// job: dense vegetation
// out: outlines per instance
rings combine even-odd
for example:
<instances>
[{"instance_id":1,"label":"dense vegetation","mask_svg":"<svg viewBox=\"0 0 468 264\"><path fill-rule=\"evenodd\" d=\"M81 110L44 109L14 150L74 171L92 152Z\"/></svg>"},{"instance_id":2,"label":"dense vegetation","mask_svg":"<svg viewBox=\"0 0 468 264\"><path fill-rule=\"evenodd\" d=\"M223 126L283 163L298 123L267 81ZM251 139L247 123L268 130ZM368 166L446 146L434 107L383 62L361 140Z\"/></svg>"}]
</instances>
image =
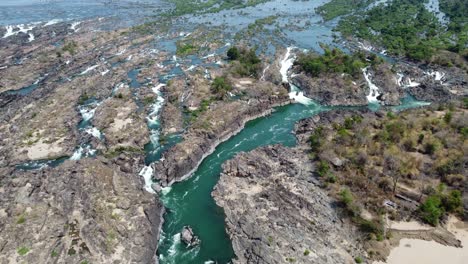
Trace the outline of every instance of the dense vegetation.
<instances>
[{"instance_id":1,"label":"dense vegetation","mask_svg":"<svg viewBox=\"0 0 468 264\"><path fill-rule=\"evenodd\" d=\"M254 6L261 3L267 2L267 0L193 0L189 1L185 0L167 0L175 5L175 7L169 15L176 16L187 14L198 13L216 12L227 9L238 8L244 8L250 6Z\"/></svg>"},{"instance_id":2,"label":"dense vegetation","mask_svg":"<svg viewBox=\"0 0 468 264\"><path fill-rule=\"evenodd\" d=\"M301 54L295 62L301 69L315 78L324 73L346 73L353 76L361 74L362 69L372 63L379 63L380 59L375 55L371 55L368 59L365 54L360 52L349 55L336 48L330 50L328 47L324 47L324 54L320 55L315 53L309 53Z\"/></svg>"},{"instance_id":3,"label":"dense vegetation","mask_svg":"<svg viewBox=\"0 0 468 264\"><path fill-rule=\"evenodd\" d=\"M250 77L257 78L259 73L261 69L261 61L256 54L255 49L239 48L235 46L230 48L227 52L227 56L232 65L231 69L231 73L240 77Z\"/></svg>"},{"instance_id":4,"label":"dense vegetation","mask_svg":"<svg viewBox=\"0 0 468 264\"><path fill-rule=\"evenodd\" d=\"M376 0L333 0L315 9L318 13L326 20L330 20L340 16L349 14L356 10L366 7L371 3Z\"/></svg>"},{"instance_id":5,"label":"dense vegetation","mask_svg":"<svg viewBox=\"0 0 468 264\"><path fill-rule=\"evenodd\" d=\"M343 18L339 23L337 30L341 32L344 36L355 36L362 39L368 40L375 44L382 46L391 54L399 56L406 56L411 59L438 63L436 56L439 50L446 50L454 52L466 57L467 51L467 44L466 1L459 0L441 1L441 8L452 20L447 28L438 20L434 14L427 10L423 3L426 1L412 0L395 0L377 6L368 10L361 10L352 15ZM444 61L444 64L448 64L453 64L453 62Z\"/></svg>"},{"instance_id":6,"label":"dense vegetation","mask_svg":"<svg viewBox=\"0 0 468 264\"><path fill-rule=\"evenodd\" d=\"M347 114L343 121L319 127L310 134L311 158L316 162L316 173L330 191L344 206L358 224L378 239L381 234L381 217L374 217L373 221L363 219L360 214L362 206L379 216L384 212L382 206L385 200L397 201L402 208L397 211L389 209L390 217L399 219L412 212L418 213L423 220L435 226L446 212L462 214L461 192L467 179L466 165L467 159L464 152L468 143L468 135L467 110L460 107L436 109L421 109L398 114L390 113L381 118L370 118L357 113L353 115ZM419 209L405 200L395 200L395 195L421 203Z\"/></svg>"}]
</instances>

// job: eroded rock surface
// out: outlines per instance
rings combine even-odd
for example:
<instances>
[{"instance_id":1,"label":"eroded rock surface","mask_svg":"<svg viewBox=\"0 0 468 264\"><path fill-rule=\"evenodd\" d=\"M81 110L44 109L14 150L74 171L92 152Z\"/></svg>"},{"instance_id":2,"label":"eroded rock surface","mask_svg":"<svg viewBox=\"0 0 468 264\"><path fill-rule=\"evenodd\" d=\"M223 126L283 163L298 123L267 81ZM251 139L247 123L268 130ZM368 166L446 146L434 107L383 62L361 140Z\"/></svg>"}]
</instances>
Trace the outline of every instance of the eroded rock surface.
<instances>
[{"instance_id":1,"label":"eroded rock surface","mask_svg":"<svg viewBox=\"0 0 468 264\"><path fill-rule=\"evenodd\" d=\"M234 158L224 164L220 180L212 194L217 204L225 210L227 231L233 242L233 247L237 257L234 263L285 263L289 262L306 263L354 263L353 257L359 254L361 250L356 242L359 236L348 223L342 220L335 210L333 202L321 188L317 186L313 174L314 169L306 154L298 149L288 148L278 145L256 149L252 152L239 154Z\"/></svg>"},{"instance_id":2,"label":"eroded rock surface","mask_svg":"<svg viewBox=\"0 0 468 264\"><path fill-rule=\"evenodd\" d=\"M0 206L0 263L81 263L85 261L92 263L150 263L155 261L162 206L152 195L142 190L140 179L134 174L123 173L115 166L105 161L93 159L84 159L78 162L68 161L61 166L37 171L11 171L1 169Z\"/></svg>"}]
</instances>

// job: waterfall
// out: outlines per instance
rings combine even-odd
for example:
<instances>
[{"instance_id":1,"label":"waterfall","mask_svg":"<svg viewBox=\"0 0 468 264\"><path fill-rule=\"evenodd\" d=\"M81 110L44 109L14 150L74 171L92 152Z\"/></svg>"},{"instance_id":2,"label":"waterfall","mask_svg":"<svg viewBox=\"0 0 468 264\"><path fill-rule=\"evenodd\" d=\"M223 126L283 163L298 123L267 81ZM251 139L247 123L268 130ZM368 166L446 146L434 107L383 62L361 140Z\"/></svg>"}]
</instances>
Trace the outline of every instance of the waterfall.
<instances>
[{"instance_id":1,"label":"waterfall","mask_svg":"<svg viewBox=\"0 0 468 264\"><path fill-rule=\"evenodd\" d=\"M370 79L368 71L368 67L367 67L363 69L362 70L363 74L365 79L368 84L370 91L368 95L366 96L369 103L377 103L380 101L377 99L380 94L379 92L379 88L374 84L372 82Z\"/></svg>"},{"instance_id":2,"label":"waterfall","mask_svg":"<svg viewBox=\"0 0 468 264\"><path fill-rule=\"evenodd\" d=\"M290 99L292 99L297 102L305 105L309 105L314 104L313 100L304 96L304 94L298 87L293 84L289 82L288 76L288 72L291 67L292 67L294 62L296 58L294 54L291 55L291 52L294 47L288 47L285 56L281 62L280 63L280 71L282 78L282 82L284 83L288 83L290 87L290 91L289 95Z\"/></svg>"},{"instance_id":3,"label":"waterfall","mask_svg":"<svg viewBox=\"0 0 468 264\"><path fill-rule=\"evenodd\" d=\"M150 164L149 166L146 166L140 171L139 176L141 176L144 178L145 186L144 185L145 190L149 192L150 193L155 194L155 192L152 187L152 183L153 183L152 179L153 173L153 169Z\"/></svg>"}]
</instances>

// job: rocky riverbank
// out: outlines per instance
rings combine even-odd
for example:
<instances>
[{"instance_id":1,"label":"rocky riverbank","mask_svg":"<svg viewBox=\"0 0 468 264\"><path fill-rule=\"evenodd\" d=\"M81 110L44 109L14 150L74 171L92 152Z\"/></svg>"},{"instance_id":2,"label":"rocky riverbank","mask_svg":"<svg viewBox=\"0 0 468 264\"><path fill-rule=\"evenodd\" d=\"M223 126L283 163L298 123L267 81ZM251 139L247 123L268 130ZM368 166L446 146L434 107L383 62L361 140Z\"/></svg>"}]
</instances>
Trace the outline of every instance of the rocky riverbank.
<instances>
[{"instance_id":1,"label":"rocky riverbank","mask_svg":"<svg viewBox=\"0 0 468 264\"><path fill-rule=\"evenodd\" d=\"M233 242L233 246L237 257L234 263L284 263L288 262L307 263L354 263L354 258L362 255L362 251L359 233L344 219L336 212L334 203L313 177L314 167L309 161L306 153L297 148L287 148L279 145L257 149L248 153L242 153L223 165L223 173L213 193L216 203L225 210L226 217L227 231Z\"/></svg>"}]
</instances>

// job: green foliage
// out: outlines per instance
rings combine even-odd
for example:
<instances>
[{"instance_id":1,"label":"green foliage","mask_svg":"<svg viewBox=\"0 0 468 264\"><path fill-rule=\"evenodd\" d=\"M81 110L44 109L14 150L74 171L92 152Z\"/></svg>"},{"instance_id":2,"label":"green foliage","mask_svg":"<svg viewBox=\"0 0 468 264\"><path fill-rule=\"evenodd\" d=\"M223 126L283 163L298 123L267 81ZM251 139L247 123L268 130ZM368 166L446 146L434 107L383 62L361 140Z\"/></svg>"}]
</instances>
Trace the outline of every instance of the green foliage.
<instances>
[{"instance_id":1,"label":"green foliage","mask_svg":"<svg viewBox=\"0 0 468 264\"><path fill-rule=\"evenodd\" d=\"M25 219L24 215L21 215L18 219L16 223L18 224L22 224L26 222L26 217Z\"/></svg>"},{"instance_id":2,"label":"green foliage","mask_svg":"<svg viewBox=\"0 0 468 264\"><path fill-rule=\"evenodd\" d=\"M394 0L383 5L379 5L371 9L358 12L342 19L336 29L346 36L355 36L359 38L368 40L375 44L385 47L388 52L394 55L403 56L420 61L430 61L437 50L443 49L462 54L466 52L468 36L468 26L466 12L466 1L463 8L460 8L462 0L444 0L445 3L440 5L442 10L445 10L451 19L451 23L448 27L444 27L433 14L424 7L424 1L406 0ZM433 62L447 65L452 63L446 59ZM448 8L452 3L456 3L450 8ZM455 22L451 18L456 18ZM452 8L457 5L456 9Z\"/></svg>"},{"instance_id":3,"label":"green foliage","mask_svg":"<svg viewBox=\"0 0 468 264\"><path fill-rule=\"evenodd\" d=\"M55 258L56 257L59 255L57 251L53 250L51 253L51 257Z\"/></svg>"},{"instance_id":4,"label":"green foliage","mask_svg":"<svg viewBox=\"0 0 468 264\"><path fill-rule=\"evenodd\" d=\"M234 46L230 48L229 49L227 52L227 56L229 60L238 60L240 57L240 52L238 48Z\"/></svg>"},{"instance_id":5,"label":"green foliage","mask_svg":"<svg viewBox=\"0 0 468 264\"><path fill-rule=\"evenodd\" d=\"M69 42L65 43L66 44L62 47L62 51L64 52L68 52L72 55L75 55L77 51L75 50L78 48L78 44L74 41Z\"/></svg>"},{"instance_id":6,"label":"green foliage","mask_svg":"<svg viewBox=\"0 0 468 264\"><path fill-rule=\"evenodd\" d=\"M306 249L303 254L304 256L308 256L310 254L310 250Z\"/></svg>"},{"instance_id":7,"label":"green foliage","mask_svg":"<svg viewBox=\"0 0 468 264\"><path fill-rule=\"evenodd\" d=\"M434 226L438 225L440 219L444 213L444 209L442 206L442 202L439 196L437 195L430 195L425 201L425 202L420 205L420 210L422 219L428 223Z\"/></svg>"},{"instance_id":8,"label":"green foliage","mask_svg":"<svg viewBox=\"0 0 468 264\"><path fill-rule=\"evenodd\" d=\"M341 190L339 194L340 200L343 203L347 206L351 205L353 202L353 197L349 189L345 188Z\"/></svg>"},{"instance_id":9,"label":"green foliage","mask_svg":"<svg viewBox=\"0 0 468 264\"><path fill-rule=\"evenodd\" d=\"M320 14L326 21L336 18L336 17L349 14L354 11L365 7L375 0L332 0L325 4L316 8L316 12Z\"/></svg>"},{"instance_id":10,"label":"green foliage","mask_svg":"<svg viewBox=\"0 0 468 264\"><path fill-rule=\"evenodd\" d=\"M320 177L324 177L324 176L328 175L329 171L330 171L330 167L328 163L328 162L321 160L318 165L317 168L317 172Z\"/></svg>"},{"instance_id":11,"label":"green foliage","mask_svg":"<svg viewBox=\"0 0 468 264\"><path fill-rule=\"evenodd\" d=\"M236 62L233 67L234 73L242 77L258 77L258 74L261 69L261 61L256 54L255 49L237 48L233 47L228 50L227 56L229 57L233 55L238 57L236 60L231 60ZM238 50L238 55L237 53L235 50ZM231 54L228 52L231 51Z\"/></svg>"},{"instance_id":12,"label":"green foliage","mask_svg":"<svg viewBox=\"0 0 468 264\"><path fill-rule=\"evenodd\" d=\"M88 101L90 98L90 97L85 91L79 98L78 104L79 103L81 105L85 104L87 100Z\"/></svg>"},{"instance_id":13,"label":"green foliage","mask_svg":"<svg viewBox=\"0 0 468 264\"><path fill-rule=\"evenodd\" d=\"M195 53L198 49L194 46L191 44L186 44L179 42L177 42L177 47L176 54L179 56L184 56Z\"/></svg>"},{"instance_id":14,"label":"green foliage","mask_svg":"<svg viewBox=\"0 0 468 264\"><path fill-rule=\"evenodd\" d=\"M232 90L232 87L225 77L215 77L211 85L211 88L214 93L221 97L222 97L228 92Z\"/></svg>"},{"instance_id":15,"label":"green foliage","mask_svg":"<svg viewBox=\"0 0 468 264\"><path fill-rule=\"evenodd\" d=\"M312 151L318 151L322 143L323 131L323 127L319 126L314 130L309 139Z\"/></svg>"},{"instance_id":16,"label":"green foliage","mask_svg":"<svg viewBox=\"0 0 468 264\"><path fill-rule=\"evenodd\" d=\"M351 56L336 48L330 50L328 47L324 47L324 55L318 55L314 53L306 53L299 56L295 63L297 65L305 72L314 77L318 77L322 74L327 73L346 73L355 76L362 73L360 71L370 63L366 61L366 57L362 52L355 53ZM380 60L376 57L374 57L375 61Z\"/></svg>"},{"instance_id":17,"label":"green foliage","mask_svg":"<svg viewBox=\"0 0 468 264\"><path fill-rule=\"evenodd\" d=\"M22 246L24 247L21 247L17 249L17 253L21 256L23 256L27 254L30 250L29 248Z\"/></svg>"},{"instance_id":18,"label":"green foliage","mask_svg":"<svg viewBox=\"0 0 468 264\"><path fill-rule=\"evenodd\" d=\"M450 123L453 117L453 113L450 111L448 112L444 115L444 120L447 124Z\"/></svg>"},{"instance_id":19,"label":"green foliage","mask_svg":"<svg viewBox=\"0 0 468 264\"><path fill-rule=\"evenodd\" d=\"M355 257L355 262L358 263L363 263L363 259L359 256L357 257Z\"/></svg>"},{"instance_id":20,"label":"green foliage","mask_svg":"<svg viewBox=\"0 0 468 264\"><path fill-rule=\"evenodd\" d=\"M442 203L446 211L452 213L456 212L463 206L462 195L460 191L458 190L453 190L447 195L443 196L442 201Z\"/></svg>"}]
</instances>

